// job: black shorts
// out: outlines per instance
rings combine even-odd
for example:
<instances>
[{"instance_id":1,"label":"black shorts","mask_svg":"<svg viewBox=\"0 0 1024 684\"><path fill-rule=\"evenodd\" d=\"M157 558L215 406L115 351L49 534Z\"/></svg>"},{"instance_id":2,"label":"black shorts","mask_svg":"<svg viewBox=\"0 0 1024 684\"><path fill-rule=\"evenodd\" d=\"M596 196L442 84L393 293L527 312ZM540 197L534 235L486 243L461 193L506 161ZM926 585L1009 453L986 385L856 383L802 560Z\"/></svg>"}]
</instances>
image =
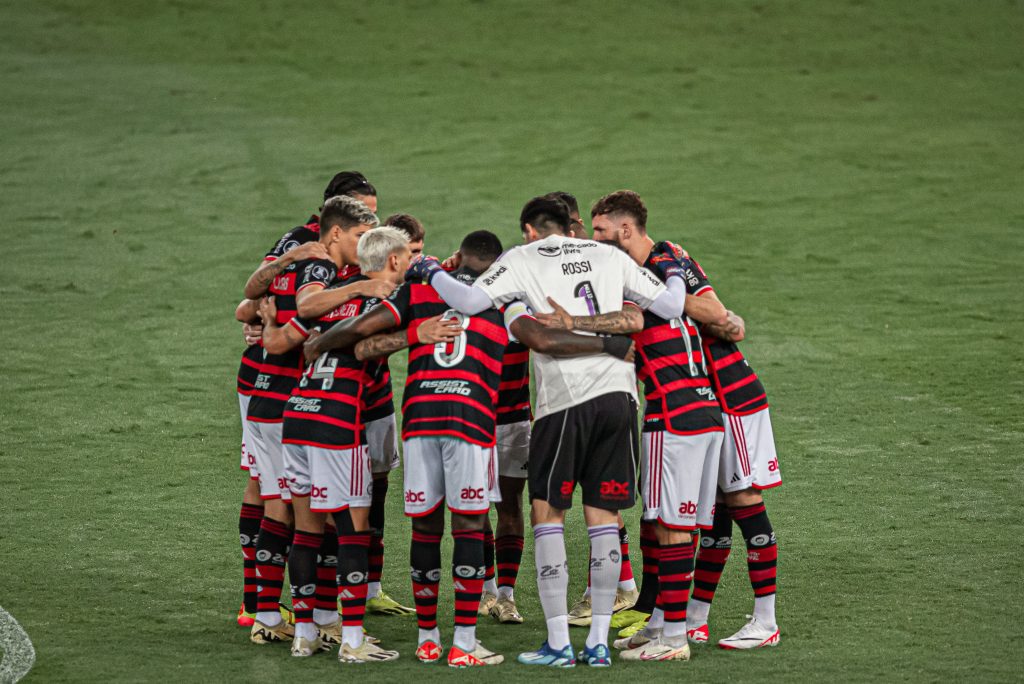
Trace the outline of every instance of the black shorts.
<instances>
[{"instance_id":1,"label":"black shorts","mask_svg":"<svg viewBox=\"0 0 1024 684\"><path fill-rule=\"evenodd\" d=\"M573 491L577 482L581 485L583 504L606 510L619 510L632 507L634 503L638 448L637 403L627 392L613 392L535 421L531 435L528 466L530 499L541 499L558 509L571 509Z\"/></svg>"}]
</instances>

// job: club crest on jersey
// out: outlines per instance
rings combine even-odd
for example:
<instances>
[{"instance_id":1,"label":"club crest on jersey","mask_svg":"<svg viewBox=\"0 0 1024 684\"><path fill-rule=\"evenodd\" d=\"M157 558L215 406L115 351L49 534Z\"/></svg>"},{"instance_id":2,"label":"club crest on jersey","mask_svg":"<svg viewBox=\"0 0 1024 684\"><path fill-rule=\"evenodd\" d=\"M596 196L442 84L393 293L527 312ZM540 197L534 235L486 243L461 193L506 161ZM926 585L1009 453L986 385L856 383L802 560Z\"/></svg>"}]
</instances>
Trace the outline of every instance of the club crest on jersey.
<instances>
[{"instance_id":1,"label":"club crest on jersey","mask_svg":"<svg viewBox=\"0 0 1024 684\"><path fill-rule=\"evenodd\" d=\"M307 278L310 279L320 281L326 281L330 280L330 272L326 267L320 264L312 264L307 267Z\"/></svg>"},{"instance_id":2,"label":"club crest on jersey","mask_svg":"<svg viewBox=\"0 0 1024 684\"><path fill-rule=\"evenodd\" d=\"M287 252L299 246L300 243L296 240L293 239L286 242L282 245L281 250L282 254Z\"/></svg>"}]
</instances>

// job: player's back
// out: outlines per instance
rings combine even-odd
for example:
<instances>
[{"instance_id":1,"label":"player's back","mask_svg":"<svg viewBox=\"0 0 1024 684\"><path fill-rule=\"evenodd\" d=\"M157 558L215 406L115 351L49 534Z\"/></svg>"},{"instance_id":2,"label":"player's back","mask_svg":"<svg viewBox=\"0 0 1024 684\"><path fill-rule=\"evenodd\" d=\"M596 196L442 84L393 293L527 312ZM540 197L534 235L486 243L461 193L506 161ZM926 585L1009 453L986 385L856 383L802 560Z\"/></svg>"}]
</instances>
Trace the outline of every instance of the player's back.
<instances>
[{"instance_id":1,"label":"player's back","mask_svg":"<svg viewBox=\"0 0 1024 684\"><path fill-rule=\"evenodd\" d=\"M616 248L589 240L581 240L554 235L509 251L479 279L478 285L503 302L522 299L536 311L551 312L548 296L573 315L585 316L622 310L626 296L646 307L664 286L652 274L640 268ZM533 356L537 385L537 419L610 392L627 392L636 397L636 379L632 364L605 354L567 358L556 358L536 352Z\"/></svg>"}]
</instances>

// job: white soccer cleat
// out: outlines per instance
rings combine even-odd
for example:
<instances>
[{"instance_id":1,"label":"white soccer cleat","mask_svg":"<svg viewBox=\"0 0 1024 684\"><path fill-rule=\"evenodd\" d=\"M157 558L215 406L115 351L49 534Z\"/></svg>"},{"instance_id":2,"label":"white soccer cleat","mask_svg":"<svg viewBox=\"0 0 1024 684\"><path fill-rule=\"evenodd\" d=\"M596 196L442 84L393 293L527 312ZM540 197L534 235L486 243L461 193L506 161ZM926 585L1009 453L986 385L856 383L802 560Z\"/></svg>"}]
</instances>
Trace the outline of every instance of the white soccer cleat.
<instances>
[{"instance_id":1,"label":"white soccer cleat","mask_svg":"<svg viewBox=\"0 0 1024 684\"><path fill-rule=\"evenodd\" d=\"M690 659L690 648L685 638L679 637L680 644L670 643L659 636L636 648L622 651L620 658L624 661L686 661Z\"/></svg>"},{"instance_id":2,"label":"white soccer cleat","mask_svg":"<svg viewBox=\"0 0 1024 684\"><path fill-rule=\"evenodd\" d=\"M748 616L751 620L732 636L722 639L718 643L719 647L729 650L741 650L775 646L780 642L780 633L778 627L768 627L758 622L755 617Z\"/></svg>"},{"instance_id":3,"label":"white soccer cleat","mask_svg":"<svg viewBox=\"0 0 1024 684\"><path fill-rule=\"evenodd\" d=\"M330 645L325 643L319 634L313 639L308 639L296 636L292 641L291 650L292 657L309 657L320 652L325 652L330 650Z\"/></svg>"},{"instance_id":4,"label":"white soccer cleat","mask_svg":"<svg viewBox=\"0 0 1024 684\"><path fill-rule=\"evenodd\" d=\"M613 642L613 648L624 651L636 649L641 647L658 638L661 633L660 629L653 630L654 634L648 634L646 628L638 631L630 636L618 639Z\"/></svg>"},{"instance_id":5,"label":"white soccer cleat","mask_svg":"<svg viewBox=\"0 0 1024 684\"><path fill-rule=\"evenodd\" d=\"M344 643L340 646L338 657L339 662L347 664L357 664L379 662L385 662L395 660L399 657L399 652L392 650L386 650L365 640L359 647L354 648Z\"/></svg>"}]
</instances>

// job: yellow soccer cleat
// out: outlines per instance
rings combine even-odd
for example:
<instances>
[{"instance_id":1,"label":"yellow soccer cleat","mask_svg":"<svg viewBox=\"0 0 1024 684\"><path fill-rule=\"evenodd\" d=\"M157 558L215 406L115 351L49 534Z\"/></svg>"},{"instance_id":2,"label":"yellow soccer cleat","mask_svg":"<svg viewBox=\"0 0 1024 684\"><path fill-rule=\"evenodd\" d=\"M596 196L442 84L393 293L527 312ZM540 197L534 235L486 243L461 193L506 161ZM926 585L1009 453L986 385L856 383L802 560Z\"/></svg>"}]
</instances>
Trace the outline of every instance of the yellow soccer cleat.
<instances>
[{"instance_id":1,"label":"yellow soccer cleat","mask_svg":"<svg viewBox=\"0 0 1024 684\"><path fill-rule=\"evenodd\" d=\"M480 603L478 609L478 615L483 616L488 615L491 609L499 599L495 594L485 591L481 595Z\"/></svg>"},{"instance_id":2,"label":"yellow soccer cleat","mask_svg":"<svg viewBox=\"0 0 1024 684\"><path fill-rule=\"evenodd\" d=\"M291 655L294 657L309 657L320 652L325 652L330 650L330 645L326 644L319 635L312 640L300 637L295 637L292 642L291 649Z\"/></svg>"},{"instance_id":3,"label":"yellow soccer cleat","mask_svg":"<svg viewBox=\"0 0 1024 684\"><path fill-rule=\"evenodd\" d=\"M279 643L289 641L294 638L294 627L286 621L283 620L275 626L269 626L264 624L258 620L255 620L250 633L250 642L257 644Z\"/></svg>"},{"instance_id":4,"label":"yellow soccer cleat","mask_svg":"<svg viewBox=\"0 0 1024 684\"><path fill-rule=\"evenodd\" d=\"M415 609L404 606L400 604L388 595L381 589L375 596L369 597L366 603L366 611L370 613L394 616L406 616L415 615Z\"/></svg>"},{"instance_id":5,"label":"yellow soccer cleat","mask_svg":"<svg viewBox=\"0 0 1024 684\"><path fill-rule=\"evenodd\" d=\"M610 627L616 629L621 629L629 626L639 621L640 623L650 618L650 614L632 609L626 609L614 614L613 615L610 623Z\"/></svg>"},{"instance_id":6,"label":"yellow soccer cleat","mask_svg":"<svg viewBox=\"0 0 1024 684\"><path fill-rule=\"evenodd\" d=\"M646 627L648 620L645 619L634 623L623 629L618 632L618 636L621 638L628 638L642 631Z\"/></svg>"},{"instance_id":7,"label":"yellow soccer cleat","mask_svg":"<svg viewBox=\"0 0 1024 684\"><path fill-rule=\"evenodd\" d=\"M490 615L500 623L505 624L521 624L525 621L518 611L513 598L506 596L499 596L490 610Z\"/></svg>"}]
</instances>

